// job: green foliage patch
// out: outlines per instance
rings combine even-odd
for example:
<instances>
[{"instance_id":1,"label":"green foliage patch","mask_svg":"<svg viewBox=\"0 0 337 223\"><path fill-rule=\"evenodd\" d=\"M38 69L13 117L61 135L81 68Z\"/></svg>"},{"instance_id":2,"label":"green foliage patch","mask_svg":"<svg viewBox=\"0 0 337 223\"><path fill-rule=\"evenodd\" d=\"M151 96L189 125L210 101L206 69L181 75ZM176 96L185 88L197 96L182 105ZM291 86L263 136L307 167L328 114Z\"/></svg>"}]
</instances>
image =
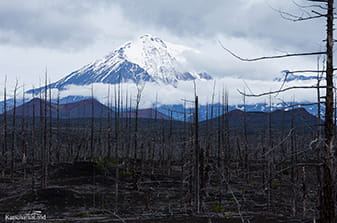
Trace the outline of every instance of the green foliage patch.
<instances>
[{"instance_id":1,"label":"green foliage patch","mask_svg":"<svg viewBox=\"0 0 337 223\"><path fill-rule=\"evenodd\" d=\"M95 160L95 167L98 169L105 171L110 171L114 170L117 166L117 161L111 157L107 156L103 156Z\"/></svg>"},{"instance_id":2,"label":"green foliage patch","mask_svg":"<svg viewBox=\"0 0 337 223\"><path fill-rule=\"evenodd\" d=\"M224 206L220 205L218 201L212 208L212 210L216 213L223 213L224 211Z\"/></svg>"}]
</instances>

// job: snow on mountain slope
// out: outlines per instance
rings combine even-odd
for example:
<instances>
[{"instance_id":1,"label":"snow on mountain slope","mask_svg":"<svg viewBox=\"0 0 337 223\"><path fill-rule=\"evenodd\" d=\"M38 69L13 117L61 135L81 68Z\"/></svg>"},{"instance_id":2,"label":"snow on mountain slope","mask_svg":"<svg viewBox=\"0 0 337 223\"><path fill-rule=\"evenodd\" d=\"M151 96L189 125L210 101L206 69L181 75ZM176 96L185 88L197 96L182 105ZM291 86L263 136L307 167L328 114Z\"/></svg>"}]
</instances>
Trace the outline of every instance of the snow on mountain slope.
<instances>
[{"instance_id":1,"label":"snow on mountain slope","mask_svg":"<svg viewBox=\"0 0 337 223\"><path fill-rule=\"evenodd\" d=\"M49 85L48 88L56 88L62 90L68 85L88 85L94 83L106 83L110 84L130 82L137 83L141 81L162 83L176 86L179 81L183 81L199 79L212 79L212 77L206 73L196 73L185 71L183 64L185 59L181 54L186 51L196 51L190 48L169 43L166 43L157 37L148 34L143 36L132 42L128 42L105 57L81 68L73 72L62 79ZM43 91L44 87L35 90L36 93Z\"/></svg>"},{"instance_id":2,"label":"snow on mountain slope","mask_svg":"<svg viewBox=\"0 0 337 223\"><path fill-rule=\"evenodd\" d=\"M153 79L157 81L159 80L165 83L170 84L175 83L179 80L190 80L204 78L202 76L187 72L186 73L183 69L181 64L185 62L185 58L180 56L184 51L196 51L190 48L183 46L176 45L171 43L166 43L157 37L152 36L148 34L143 36L142 36L137 40L133 42L127 43L122 49L123 57L129 61L138 65L146 70Z\"/></svg>"}]
</instances>

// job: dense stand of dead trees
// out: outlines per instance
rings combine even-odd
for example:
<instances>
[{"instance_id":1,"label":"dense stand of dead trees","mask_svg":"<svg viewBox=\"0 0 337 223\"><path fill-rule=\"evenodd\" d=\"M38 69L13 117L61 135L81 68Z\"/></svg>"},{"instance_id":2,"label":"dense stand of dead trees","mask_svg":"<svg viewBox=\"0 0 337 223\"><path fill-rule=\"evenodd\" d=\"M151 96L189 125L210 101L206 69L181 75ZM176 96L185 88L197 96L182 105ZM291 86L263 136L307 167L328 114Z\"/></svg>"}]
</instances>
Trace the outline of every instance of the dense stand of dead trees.
<instances>
[{"instance_id":1,"label":"dense stand of dead trees","mask_svg":"<svg viewBox=\"0 0 337 223\"><path fill-rule=\"evenodd\" d=\"M318 82L316 86L294 86L286 88L281 87L279 90L249 95L244 92L239 92L244 95L254 97L276 94L294 89L309 88L317 88L318 106L319 118L321 109L320 108L321 103L320 89L325 89L324 104L325 104L324 127L324 144L321 148L321 154L319 154L317 158L321 161L321 167L318 172L319 181L320 183L319 188L320 192L319 197L319 222L326 223L331 223L336 222L336 180L337 164L336 160L337 156L337 151L335 143L335 134L336 114L334 102L335 101L334 94L335 89L333 72L335 71L333 58L334 56L334 23L335 15L334 0L308 0L308 2L315 2L314 5L303 6L295 3L302 10L306 16L300 15L296 15L280 10L275 10L285 19L295 22L321 18L326 18L326 51L319 52L297 53L247 59L235 54L230 50L226 48L220 43L223 48L233 56L242 61L251 62L262 60L303 56L324 55L326 65L324 70L317 69L317 71L307 70L302 72L316 73L318 78ZM322 72L326 81L326 86L321 86L320 83L321 78L319 76ZM304 166L303 171L303 181L305 181L306 175ZM289 72L288 71L285 77L285 82ZM318 139L320 139L320 132L318 132ZM310 11L306 8L315 8ZM323 12L316 11L316 9L323 11Z\"/></svg>"},{"instance_id":2,"label":"dense stand of dead trees","mask_svg":"<svg viewBox=\"0 0 337 223\"><path fill-rule=\"evenodd\" d=\"M119 175L134 174L134 190L140 190L143 176L160 174L167 176L179 175L180 201L167 200L167 205L180 203L181 211L191 210L195 213L202 213L213 211L214 206L225 206L228 201L228 193L235 200L234 211L239 213L244 222L248 219L244 212L250 210L245 204L248 199L245 194L245 185L256 184L256 191L260 191L264 194L267 211L276 213L278 205L277 198L278 194L273 188L278 184L290 185L293 196L289 199L292 206L291 215L309 213L311 217L316 215L316 210L307 208L313 204L308 201L307 190L301 191L303 197L297 197L299 185L307 183L307 168L300 170L304 166L295 166L300 162L305 164L308 160L308 153L292 156L305 148L305 139L311 137L306 134L300 134L300 130L293 125L288 133L273 132L271 110L265 129L252 133L248 131L250 125L245 113L242 117L242 132L231 129L228 117L220 115L228 112L228 94L223 90L219 95L219 105L215 108L214 95L207 112L209 121L200 123L198 95L193 101L194 107L184 110L184 122L173 121L173 111L169 111L168 120L160 120L157 115L152 119L146 120L137 118L138 111L133 111L136 116L132 116L132 107L137 107L141 98L136 100L117 84L112 95L108 89L108 106L114 105L107 117L98 118L94 116L96 109L93 100L91 106L92 117L81 121L60 118L59 95L56 100L56 115L51 113L51 91L47 89L39 95L42 100L33 103L33 115L7 114L8 106L4 107L2 123L2 154L7 163L13 163L2 168L3 177L10 176L11 180L31 178L32 190L48 187L50 166L66 162L84 161L97 163L102 162L112 162L115 178L113 210L117 214L121 208ZM96 168L93 168L92 177L92 205L96 207L105 202L103 195L98 198L99 193L96 187ZM291 169L291 177L282 175L286 168ZM150 197L146 205L151 210ZM131 112L124 114L122 110ZM241 193L237 192L240 187ZM94 94L92 88L92 99ZM23 168L27 171L21 172Z\"/></svg>"}]
</instances>

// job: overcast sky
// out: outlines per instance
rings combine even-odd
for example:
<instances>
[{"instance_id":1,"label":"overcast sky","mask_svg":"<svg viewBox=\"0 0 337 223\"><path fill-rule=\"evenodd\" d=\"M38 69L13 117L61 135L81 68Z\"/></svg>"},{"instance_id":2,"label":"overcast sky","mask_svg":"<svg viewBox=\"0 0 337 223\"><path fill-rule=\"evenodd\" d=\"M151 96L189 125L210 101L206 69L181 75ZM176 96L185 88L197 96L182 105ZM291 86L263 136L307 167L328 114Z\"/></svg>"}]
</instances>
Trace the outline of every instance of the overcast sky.
<instances>
[{"instance_id":1,"label":"overcast sky","mask_svg":"<svg viewBox=\"0 0 337 223\"><path fill-rule=\"evenodd\" d=\"M296 14L306 14L297 7L292 0L177 0L47 0L12 0L0 2L0 80L4 80L7 74L9 85L13 84L16 77L29 88L33 85L37 86L47 67L51 81L55 81L75 70L91 62L104 56L126 42L131 41L141 35L148 33L159 37L165 41L188 46L197 49L201 52L198 56L191 55L189 59L190 66L198 70L207 72L216 77L228 77L258 80L271 80L282 70L296 70L306 68L316 69L316 57L278 60L252 63L246 63L239 61L226 53L220 46L218 41L238 54L244 57L255 57L267 55L296 52L319 51L324 49L324 19L319 19L306 22L293 22L284 20L273 8L287 11ZM298 4L306 5L305 0L297 0Z\"/></svg>"}]
</instances>

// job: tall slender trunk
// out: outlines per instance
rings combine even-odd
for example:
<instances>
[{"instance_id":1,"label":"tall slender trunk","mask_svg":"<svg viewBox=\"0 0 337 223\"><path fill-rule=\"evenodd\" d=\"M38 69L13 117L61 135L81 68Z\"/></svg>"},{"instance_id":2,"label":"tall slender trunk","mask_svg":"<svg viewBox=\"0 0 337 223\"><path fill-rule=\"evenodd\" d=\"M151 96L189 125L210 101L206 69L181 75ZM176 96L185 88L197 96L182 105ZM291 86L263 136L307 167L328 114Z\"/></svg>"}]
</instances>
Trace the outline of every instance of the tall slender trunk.
<instances>
[{"instance_id":1,"label":"tall slender trunk","mask_svg":"<svg viewBox=\"0 0 337 223\"><path fill-rule=\"evenodd\" d=\"M16 143L16 98L18 87L18 81L16 81L16 83L14 91L14 100L12 122L12 137L11 154L11 166L10 170L11 180L13 183L14 179L14 169L15 161Z\"/></svg>"},{"instance_id":2,"label":"tall slender trunk","mask_svg":"<svg viewBox=\"0 0 337 223\"><path fill-rule=\"evenodd\" d=\"M53 145L53 134L52 130L53 124L52 104L52 98L51 89L49 86L49 105L48 103L49 109L49 128L48 145L48 163L53 162L52 158L53 160L52 152L54 152L52 147Z\"/></svg>"},{"instance_id":3,"label":"tall slender trunk","mask_svg":"<svg viewBox=\"0 0 337 223\"><path fill-rule=\"evenodd\" d=\"M245 94L243 99L244 107L243 127L244 135L244 158L243 162L244 162L245 175L245 179L248 184L249 176L249 171L248 154L248 142L247 125L247 112L246 103L246 99Z\"/></svg>"},{"instance_id":4,"label":"tall slender trunk","mask_svg":"<svg viewBox=\"0 0 337 223\"><path fill-rule=\"evenodd\" d=\"M25 95L25 91L23 87L22 101L22 105L21 122L21 138L22 156L22 162L24 170L24 179L26 179L26 175L27 153L26 143L25 130Z\"/></svg>"},{"instance_id":5,"label":"tall slender trunk","mask_svg":"<svg viewBox=\"0 0 337 223\"><path fill-rule=\"evenodd\" d=\"M200 157L199 150L199 125L198 120L199 122L198 103L198 96L195 96L195 107L194 134L194 150L195 156L194 175L194 208L196 213L199 213L200 211L200 180L199 161Z\"/></svg>"},{"instance_id":6,"label":"tall slender trunk","mask_svg":"<svg viewBox=\"0 0 337 223\"><path fill-rule=\"evenodd\" d=\"M57 147L56 150L56 159L59 164L60 160L60 151L61 153L60 148L60 93L58 89L57 102L57 129L56 144L57 144L56 147Z\"/></svg>"},{"instance_id":7,"label":"tall slender trunk","mask_svg":"<svg viewBox=\"0 0 337 223\"><path fill-rule=\"evenodd\" d=\"M7 141L7 100L6 93L7 95L6 88L6 80L5 78L4 95L4 103L3 120L4 124L3 125L3 145L2 156L4 160L5 161L3 171L2 169L2 173L3 177L5 175L5 171L8 161Z\"/></svg>"},{"instance_id":8,"label":"tall slender trunk","mask_svg":"<svg viewBox=\"0 0 337 223\"><path fill-rule=\"evenodd\" d=\"M42 186L44 189L47 185L48 171L48 161L49 157L47 145L47 134L48 136L47 127L47 96L48 94L47 89L48 91L47 84L47 73L46 71L45 78L44 99L43 118L44 116L43 122L44 120L43 127L43 174L42 178L43 182L42 181Z\"/></svg>"},{"instance_id":9,"label":"tall slender trunk","mask_svg":"<svg viewBox=\"0 0 337 223\"><path fill-rule=\"evenodd\" d=\"M272 207L272 175L273 157L273 152L271 152L268 154L267 161L267 178L268 182L267 199L267 205L268 211L271 211ZM268 146L268 150L271 150L273 147L273 140L272 121L272 106L271 95L269 98L269 106L268 125Z\"/></svg>"},{"instance_id":10,"label":"tall slender trunk","mask_svg":"<svg viewBox=\"0 0 337 223\"><path fill-rule=\"evenodd\" d=\"M95 152L94 149L94 99L93 90L93 86L92 84L91 91L91 123L90 142L90 160L93 161L94 161ZM92 183L93 187L92 196L92 204L94 208L96 205L96 172L95 165L92 165Z\"/></svg>"},{"instance_id":11,"label":"tall slender trunk","mask_svg":"<svg viewBox=\"0 0 337 223\"><path fill-rule=\"evenodd\" d=\"M327 21L326 61L326 77L327 89L326 87L325 116L325 160L324 164L322 168L322 182L320 194L320 211L319 215L321 223L332 223L336 221L335 214L335 209L336 195L335 191L336 175L336 149L334 146L334 139L335 129L333 117L334 117L334 92L333 73L334 69L333 64L333 48L334 40L333 36L334 26L334 0L328 0Z\"/></svg>"},{"instance_id":12,"label":"tall slender trunk","mask_svg":"<svg viewBox=\"0 0 337 223\"><path fill-rule=\"evenodd\" d=\"M119 83L118 90L118 98L116 101L116 91L115 94L115 106L116 110L115 117L115 158L116 162L115 175L116 180L115 183L115 203L114 212L116 213L118 212L119 192L119 149L120 140L119 137L119 130L120 112L121 109L120 104L120 96L121 98L120 89L120 85ZM116 103L117 101L117 105L116 107Z\"/></svg>"},{"instance_id":13,"label":"tall slender trunk","mask_svg":"<svg viewBox=\"0 0 337 223\"><path fill-rule=\"evenodd\" d=\"M93 85L91 88L91 121L90 138L90 159L93 160L94 156L94 102L93 89Z\"/></svg>"},{"instance_id":14,"label":"tall slender trunk","mask_svg":"<svg viewBox=\"0 0 337 223\"><path fill-rule=\"evenodd\" d=\"M32 95L33 99L32 112L32 125L31 129L32 133L31 144L31 152L32 152L31 156L32 162L31 166L32 178L32 191L36 190L35 189L35 165L34 167L35 161L35 144L36 146L35 137L35 104L34 95L35 97L34 91L35 91L33 86Z\"/></svg>"},{"instance_id":15,"label":"tall slender trunk","mask_svg":"<svg viewBox=\"0 0 337 223\"><path fill-rule=\"evenodd\" d=\"M110 84L108 87L108 100L107 104L109 109L108 112L108 125L107 142L107 155L110 159L112 157L111 150L112 133L111 112L110 91Z\"/></svg>"}]
</instances>

